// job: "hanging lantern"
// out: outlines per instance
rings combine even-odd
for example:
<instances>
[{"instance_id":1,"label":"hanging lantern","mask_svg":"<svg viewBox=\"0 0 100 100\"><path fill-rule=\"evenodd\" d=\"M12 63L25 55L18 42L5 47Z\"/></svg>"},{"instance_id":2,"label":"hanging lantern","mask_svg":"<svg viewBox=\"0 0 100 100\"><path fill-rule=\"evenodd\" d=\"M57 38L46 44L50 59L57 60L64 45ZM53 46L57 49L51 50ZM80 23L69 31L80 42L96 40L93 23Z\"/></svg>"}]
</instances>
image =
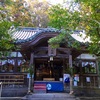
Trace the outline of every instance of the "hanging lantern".
<instances>
[{"instance_id":1,"label":"hanging lantern","mask_svg":"<svg viewBox=\"0 0 100 100\"><path fill-rule=\"evenodd\" d=\"M50 60L51 61L53 61L53 57L51 55Z\"/></svg>"}]
</instances>

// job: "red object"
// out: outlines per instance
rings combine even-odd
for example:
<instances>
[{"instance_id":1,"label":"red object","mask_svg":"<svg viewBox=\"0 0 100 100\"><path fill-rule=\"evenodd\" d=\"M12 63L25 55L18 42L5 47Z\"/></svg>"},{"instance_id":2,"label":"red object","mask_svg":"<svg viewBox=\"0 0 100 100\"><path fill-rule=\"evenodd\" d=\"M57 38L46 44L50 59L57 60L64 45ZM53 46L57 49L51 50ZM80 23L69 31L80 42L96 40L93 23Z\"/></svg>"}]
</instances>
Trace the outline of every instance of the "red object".
<instances>
[{"instance_id":1,"label":"red object","mask_svg":"<svg viewBox=\"0 0 100 100\"><path fill-rule=\"evenodd\" d=\"M34 89L42 90L46 90L46 84L34 84Z\"/></svg>"}]
</instances>

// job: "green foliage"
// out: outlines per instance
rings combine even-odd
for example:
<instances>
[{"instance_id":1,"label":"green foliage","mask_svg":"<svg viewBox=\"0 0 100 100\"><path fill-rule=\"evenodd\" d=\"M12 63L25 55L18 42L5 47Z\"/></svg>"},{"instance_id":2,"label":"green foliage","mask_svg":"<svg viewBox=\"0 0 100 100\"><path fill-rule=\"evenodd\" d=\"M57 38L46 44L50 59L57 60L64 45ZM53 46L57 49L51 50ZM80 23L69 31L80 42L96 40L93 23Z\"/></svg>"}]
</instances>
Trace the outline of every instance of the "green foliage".
<instances>
[{"instance_id":1,"label":"green foliage","mask_svg":"<svg viewBox=\"0 0 100 100\"><path fill-rule=\"evenodd\" d=\"M0 0L1 3L5 5L11 5L12 0Z\"/></svg>"},{"instance_id":2,"label":"green foliage","mask_svg":"<svg viewBox=\"0 0 100 100\"><path fill-rule=\"evenodd\" d=\"M60 35L49 40L49 42L52 46L53 47L57 47L61 45L59 44L65 44L66 47L71 47L76 48L80 46L79 42L74 39L69 35L73 33L72 32L71 30L72 30L74 31L76 27L77 27L80 20L80 16L79 18L78 14L79 16L79 12L74 12L74 13L69 11L68 9L64 8L60 5L55 5L57 6L53 6L50 10L49 14L50 16L49 15L50 21L49 26L51 26L59 29L61 30L65 30L60 32L62 33Z\"/></svg>"},{"instance_id":3,"label":"green foliage","mask_svg":"<svg viewBox=\"0 0 100 100\"><path fill-rule=\"evenodd\" d=\"M71 34L71 31L62 31L59 35L53 38L49 39L48 43L50 44L52 48L58 48L60 46L64 45L65 47L76 48L80 49L81 45L81 43L80 43L73 38L72 38L70 34Z\"/></svg>"},{"instance_id":4,"label":"green foliage","mask_svg":"<svg viewBox=\"0 0 100 100\"><path fill-rule=\"evenodd\" d=\"M82 21L81 19L80 23L82 24L78 24L82 27L83 27L83 28L86 32L87 36L89 36L91 40L91 42L88 49L90 50L90 52L95 54L100 55L100 0L88 0L90 1L86 0L79 0L77 1L80 5L80 13Z\"/></svg>"},{"instance_id":5,"label":"green foliage","mask_svg":"<svg viewBox=\"0 0 100 100\"><path fill-rule=\"evenodd\" d=\"M65 30L67 35L71 32L67 32L67 31L84 30L85 30L86 34L86 35L90 37L91 43L89 43L89 47L88 50L89 50L93 53L99 55L100 55L100 0L75 0L75 3L79 5L77 7L80 9L78 10L73 10L75 11L65 8L67 7L63 7L60 5L53 6L50 10L49 15L50 21L49 26L50 26L60 29L60 30L63 29ZM55 40L56 41L59 43L56 38L52 39L51 38L50 42ZM78 43L74 43L73 46L77 47L76 44ZM66 35L62 36L60 37L62 38L66 37L64 36ZM59 39L59 37L57 37L58 39L63 41L63 39ZM71 5L72 7L74 6L72 5ZM66 39L67 41L67 38Z\"/></svg>"},{"instance_id":6,"label":"green foliage","mask_svg":"<svg viewBox=\"0 0 100 100\"><path fill-rule=\"evenodd\" d=\"M47 27L48 17L48 10L49 6L48 2L38 2L38 0L35 1L29 0L30 1L28 5L26 1L25 3L25 0L1 0L0 3L0 50L10 50L13 46L12 42L13 40L10 33L8 35L8 31L13 24L16 28L17 26L30 27Z\"/></svg>"},{"instance_id":7,"label":"green foliage","mask_svg":"<svg viewBox=\"0 0 100 100\"><path fill-rule=\"evenodd\" d=\"M1 22L3 20L10 20L10 14L11 10L10 9L13 3L13 0L1 0L0 3L0 18Z\"/></svg>"},{"instance_id":8,"label":"green foliage","mask_svg":"<svg viewBox=\"0 0 100 100\"><path fill-rule=\"evenodd\" d=\"M31 64L28 69L27 72L30 74L31 78L34 73L34 65Z\"/></svg>"},{"instance_id":9,"label":"green foliage","mask_svg":"<svg viewBox=\"0 0 100 100\"><path fill-rule=\"evenodd\" d=\"M68 67L65 69L65 73L70 74L72 77L75 73L76 75L76 69L73 67L69 67L71 66Z\"/></svg>"},{"instance_id":10,"label":"green foliage","mask_svg":"<svg viewBox=\"0 0 100 100\"><path fill-rule=\"evenodd\" d=\"M37 0L27 0L30 2L26 3L28 2L25 2L25 0L16 0L16 2L12 5L11 12L13 19L13 21L17 23L19 26L28 27L47 27L48 19L49 21L48 16L48 12L49 6L48 2L44 1L45 2L40 2Z\"/></svg>"},{"instance_id":11,"label":"green foliage","mask_svg":"<svg viewBox=\"0 0 100 100\"><path fill-rule=\"evenodd\" d=\"M12 41L11 35L12 34L8 33L8 31L12 25L13 24L10 20L9 17L10 19L10 12L9 14L10 10L10 7L12 3L12 0L1 0L0 11L0 51L6 50L4 51L9 50L11 50L12 49L14 45L13 46Z\"/></svg>"},{"instance_id":12,"label":"green foliage","mask_svg":"<svg viewBox=\"0 0 100 100\"><path fill-rule=\"evenodd\" d=\"M65 8L64 7L60 5L55 5L57 6L52 6L49 12L49 16L50 20L49 26L51 26L59 29L63 29L69 31L67 30L72 30L73 28L73 30L79 25L77 25L80 21L79 12L76 11L74 12L69 11L69 9Z\"/></svg>"},{"instance_id":13,"label":"green foliage","mask_svg":"<svg viewBox=\"0 0 100 100\"><path fill-rule=\"evenodd\" d=\"M9 49L13 48L12 40L11 35L12 34L8 34L8 30L9 30L12 24L11 22L7 21L1 21L0 24L0 50L11 50Z\"/></svg>"}]
</instances>

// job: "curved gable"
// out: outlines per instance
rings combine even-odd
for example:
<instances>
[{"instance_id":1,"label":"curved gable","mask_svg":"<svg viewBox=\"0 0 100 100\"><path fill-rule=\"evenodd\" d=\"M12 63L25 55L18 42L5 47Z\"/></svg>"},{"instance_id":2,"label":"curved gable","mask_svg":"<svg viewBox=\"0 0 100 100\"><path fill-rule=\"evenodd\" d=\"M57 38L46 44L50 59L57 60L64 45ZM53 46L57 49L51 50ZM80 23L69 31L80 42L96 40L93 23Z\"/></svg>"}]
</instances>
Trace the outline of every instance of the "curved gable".
<instances>
[{"instance_id":1,"label":"curved gable","mask_svg":"<svg viewBox=\"0 0 100 100\"><path fill-rule=\"evenodd\" d=\"M13 37L15 40L15 44L19 44L23 46L27 45L28 46L35 45L40 41L44 39L48 39L57 35L61 32L60 31L54 28L32 28L26 27L28 28L19 28L15 30L17 31L13 32Z\"/></svg>"}]
</instances>

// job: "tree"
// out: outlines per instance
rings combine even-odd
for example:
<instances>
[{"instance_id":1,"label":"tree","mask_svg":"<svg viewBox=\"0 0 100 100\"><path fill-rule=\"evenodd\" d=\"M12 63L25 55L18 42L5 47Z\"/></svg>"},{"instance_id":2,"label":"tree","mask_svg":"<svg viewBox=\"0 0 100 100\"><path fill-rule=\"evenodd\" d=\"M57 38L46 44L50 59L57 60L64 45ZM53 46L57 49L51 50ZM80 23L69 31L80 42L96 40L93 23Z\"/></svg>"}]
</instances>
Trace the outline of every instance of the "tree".
<instances>
[{"instance_id":1,"label":"tree","mask_svg":"<svg viewBox=\"0 0 100 100\"><path fill-rule=\"evenodd\" d=\"M73 3L72 3L70 8L72 9L69 9L60 5L53 6L50 10L49 15L50 21L49 26L51 26L60 29L62 33L60 35L49 40L49 42L53 47L58 46L63 42L67 43L66 47L74 47L78 49L79 47L79 43L75 42L76 43L71 42L70 44L70 39L69 34L72 34L74 31L79 30L83 30L85 31L87 36L85 37L88 37L89 36L91 41L92 42L88 43L89 48L87 49L91 52L95 54L100 55L100 21L99 23L100 19L100 11L99 13L100 7L99 9L100 1L98 0L88 0L90 1L86 0L78 0L74 2L74 5L76 4L78 9L79 10L75 10L73 4ZM72 90L72 80L73 74L70 78L71 82L70 80L70 93L74 92ZM68 45L69 44L71 45Z\"/></svg>"},{"instance_id":2,"label":"tree","mask_svg":"<svg viewBox=\"0 0 100 100\"><path fill-rule=\"evenodd\" d=\"M8 21L4 21L0 22L0 49L1 51L6 50L11 50L13 48L12 39L10 34L8 34L8 30L9 30L12 24Z\"/></svg>"},{"instance_id":3,"label":"tree","mask_svg":"<svg viewBox=\"0 0 100 100\"><path fill-rule=\"evenodd\" d=\"M88 46L89 46L88 50L91 50L89 51L95 54L100 55L100 37L99 39L100 35L100 9L99 4L100 6L100 1L98 0L89 0L91 1L85 0L74 0L74 6L76 3L78 10L69 9L60 5L53 6L50 10L49 19L50 17L50 26L60 29L60 30L63 29L68 32L66 33L68 34L73 31L78 30L85 30L87 37L89 36L91 41ZM70 8L76 7L75 6L74 7L72 3ZM53 41L55 41L54 38ZM52 41L51 39L50 41Z\"/></svg>"},{"instance_id":4,"label":"tree","mask_svg":"<svg viewBox=\"0 0 100 100\"><path fill-rule=\"evenodd\" d=\"M50 7L48 2L44 1L46 2L40 2L37 0L35 1L29 0L29 2L27 2L24 0L1 0L0 3L0 49L3 50L8 50L13 49L11 48L15 45L11 44L13 40L11 36L11 32L10 31L8 35L8 30L12 27L10 26L18 27L16 26L29 27L47 27L47 24L49 20L48 16L48 12L49 8Z\"/></svg>"},{"instance_id":5,"label":"tree","mask_svg":"<svg viewBox=\"0 0 100 100\"><path fill-rule=\"evenodd\" d=\"M31 20L31 13L30 15L29 10L26 4L25 0L15 0L12 5L11 10L11 16L13 23L17 25L18 26L26 27L31 26L31 27L34 26Z\"/></svg>"},{"instance_id":6,"label":"tree","mask_svg":"<svg viewBox=\"0 0 100 100\"><path fill-rule=\"evenodd\" d=\"M50 7L49 3L46 1L40 2L39 0L31 1L33 0L28 0L28 3L29 7L28 8L31 15L31 20L35 28L36 27L43 27L43 28L48 26L49 19L48 12L48 11Z\"/></svg>"},{"instance_id":7,"label":"tree","mask_svg":"<svg viewBox=\"0 0 100 100\"><path fill-rule=\"evenodd\" d=\"M80 13L79 13L81 17L81 19L79 25L80 27L84 29L88 37L89 35L91 42L89 45L89 50L93 53L99 55L100 55L100 37L99 39L100 35L100 8L99 4L100 6L100 1L98 0L89 0L91 1L85 0L75 0L80 6Z\"/></svg>"},{"instance_id":8,"label":"tree","mask_svg":"<svg viewBox=\"0 0 100 100\"><path fill-rule=\"evenodd\" d=\"M12 22L10 20L10 13L9 12L11 4L12 3L11 0L1 0L0 9L0 21L1 19L0 24L0 49L1 51L6 50L10 50L13 46L14 45L10 43L12 42L11 34L8 34L8 31L12 25Z\"/></svg>"},{"instance_id":9,"label":"tree","mask_svg":"<svg viewBox=\"0 0 100 100\"><path fill-rule=\"evenodd\" d=\"M44 1L45 2L40 2L37 0L31 1L33 0L28 0L28 2L24 1L26 0L23 0L19 1L21 0L16 0L12 7L12 11L11 12L13 21L19 25L19 26L28 27L47 27L48 19L48 12L49 6L48 2Z\"/></svg>"},{"instance_id":10,"label":"tree","mask_svg":"<svg viewBox=\"0 0 100 100\"><path fill-rule=\"evenodd\" d=\"M51 26L60 30L61 30L62 34L58 35L58 36L53 38L49 40L49 42L54 48L55 44L58 46L63 43L64 44L65 42L65 46L68 47L73 47L77 48L77 45L79 48L79 44L80 45L78 41L74 41L76 40L74 39L69 35L71 34L75 31L76 27L78 27L79 20L76 20L80 17L78 17L79 13L77 11L73 12L68 9L63 7L64 6L58 5L53 6L50 10L49 14L50 16L49 15L50 21L49 26Z\"/></svg>"}]
</instances>

